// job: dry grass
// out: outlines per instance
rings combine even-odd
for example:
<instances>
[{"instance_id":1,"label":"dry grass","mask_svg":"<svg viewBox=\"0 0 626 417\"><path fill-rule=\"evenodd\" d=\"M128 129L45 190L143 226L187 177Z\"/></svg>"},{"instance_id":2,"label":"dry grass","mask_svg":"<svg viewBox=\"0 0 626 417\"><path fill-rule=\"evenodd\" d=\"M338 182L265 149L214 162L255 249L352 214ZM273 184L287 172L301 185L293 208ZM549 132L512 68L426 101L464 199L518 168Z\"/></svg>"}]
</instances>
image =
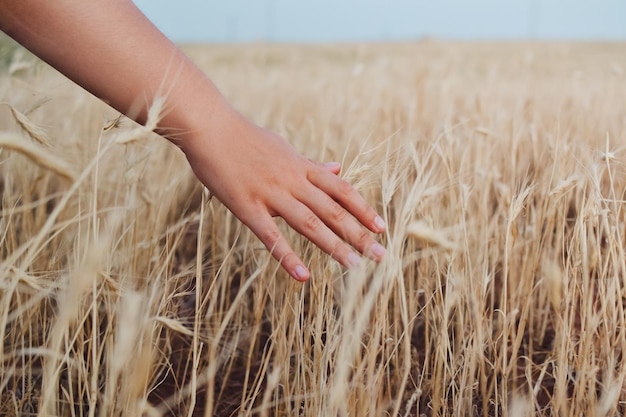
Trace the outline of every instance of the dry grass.
<instances>
[{"instance_id":1,"label":"dry grass","mask_svg":"<svg viewBox=\"0 0 626 417\"><path fill-rule=\"evenodd\" d=\"M312 280L303 286L288 279L255 237L218 203L205 196L176 148L135 127L43 65L20 65L17 71L2 70L0 86L0 111L0 162L0 392L0 415L124 416L195 415L324 416L489 416L566 415L609 416L626 413L623 351L626 347L625 178L626 110L626 44L464 44L425 42L412 44L323 47L268 46L190 47L187 51L209 73L235 105L254 120L281 133L310 158L343 161L343 173L383 214L388 224L386 261L348 272L292 233L290 237L311 267ZM45 153L26 159L20 147L34 146L32 131L51 141ZM62 178L58 166L71 167L72 181Z\"/></svg>"}]
</instances>

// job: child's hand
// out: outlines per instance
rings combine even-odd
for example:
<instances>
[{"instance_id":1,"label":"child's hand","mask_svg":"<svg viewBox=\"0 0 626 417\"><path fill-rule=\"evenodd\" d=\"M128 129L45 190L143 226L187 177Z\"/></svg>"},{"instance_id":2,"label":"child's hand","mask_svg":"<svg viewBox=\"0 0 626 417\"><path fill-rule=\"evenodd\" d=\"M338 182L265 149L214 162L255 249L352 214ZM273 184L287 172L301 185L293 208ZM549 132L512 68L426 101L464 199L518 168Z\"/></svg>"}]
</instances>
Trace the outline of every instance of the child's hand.
<instances>
[{"instance_id":1,"label":"child's hand","mask_svg":"<svg viewBox=\"0 0 626 417\"><path fill-rule=\"evenodd\" d=\"M267 248L291 276L300 281L308 280L309 272L279 230L271 216L280 216L293 228L345 266L354 266L360 262L360 256L351 247L373 259L380 261L386 250L372 238L363 225L373 232L383 232L386 228L381 218L351 186L336 175L340 168L338 164L325 165L316 163L302 157L284 140L275 134L254 125L232 110L218 123L212 122L204 139L186 141L182 147L196 175L222 203L257 235Z\"/></svg>"}]
</instances>

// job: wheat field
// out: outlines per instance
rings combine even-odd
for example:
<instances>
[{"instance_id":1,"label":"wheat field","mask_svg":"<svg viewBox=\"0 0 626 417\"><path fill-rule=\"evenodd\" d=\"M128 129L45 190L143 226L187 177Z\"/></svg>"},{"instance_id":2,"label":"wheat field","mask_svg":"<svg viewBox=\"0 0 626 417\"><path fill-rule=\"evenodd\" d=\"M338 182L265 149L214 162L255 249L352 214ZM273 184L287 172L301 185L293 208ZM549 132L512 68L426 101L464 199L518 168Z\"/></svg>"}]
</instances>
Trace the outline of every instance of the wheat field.
<instances>
[{"instance_id":1,"label":"wheat field","mask_svg":"<svg viewBox=\"0 0 626 417\"><path fill-rule=\"evenodd\" d=\"M388 251L384 261L348 271L291 231L288 237L310 268L312 279L304 285L289 279L254 236L196 181L178 149L155 135L140 135L125 143L135 125L5 39L0 50L0 414L4 416L532 416L614 416L626 413L626 362L626 246L626 43L468 43L428 40L412 43L322 46L276 45L192 45L184 48L239 110L256 122L280 133L308 158L342 162L341 176L349 180L384 217L389 229L381 239Z\"/></svg>"}]
</instances>

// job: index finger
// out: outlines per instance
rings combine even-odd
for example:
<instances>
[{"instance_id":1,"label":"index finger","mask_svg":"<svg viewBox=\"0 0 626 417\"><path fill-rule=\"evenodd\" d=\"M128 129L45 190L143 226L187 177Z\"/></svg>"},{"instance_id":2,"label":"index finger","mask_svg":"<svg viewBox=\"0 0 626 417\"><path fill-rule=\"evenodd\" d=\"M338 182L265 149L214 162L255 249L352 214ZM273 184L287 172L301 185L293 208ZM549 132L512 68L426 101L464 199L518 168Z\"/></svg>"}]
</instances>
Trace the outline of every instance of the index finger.
<instances>
[{"instance_id":1,"label":"index finger","mask_svg":"<svg viewBox=\"0 0 626 417\"><path fill-rule=\"evenodd\" d=\"M244 222L250 229L262 242L270 253L293 278L302 282L309 279L310 273L302 261L293 250L268 213L267 215L253 216L249 220Z\"/></svg>"}]
</instances>

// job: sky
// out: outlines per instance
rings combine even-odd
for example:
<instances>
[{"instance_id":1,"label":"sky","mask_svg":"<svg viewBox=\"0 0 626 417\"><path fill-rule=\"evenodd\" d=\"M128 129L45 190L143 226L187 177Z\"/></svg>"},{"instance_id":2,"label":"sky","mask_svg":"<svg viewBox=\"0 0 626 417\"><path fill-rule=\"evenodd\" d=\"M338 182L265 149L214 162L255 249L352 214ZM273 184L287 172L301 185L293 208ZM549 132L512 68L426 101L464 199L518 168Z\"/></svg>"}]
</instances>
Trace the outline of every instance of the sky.
<instances>
[{"instance_id":1,"label":"sky","mask_svg":"<svg viewBox=\"0 0 626 417\"><path fill-rule=\"evenodd\" d=\"M411 40L427 37L446 39L477 40L526 39L626 40L626 0L316 0L135 0L136 5L169 37L176 42L292 42L319 43L372 41Z\"/></svg>"}]
</instances>

